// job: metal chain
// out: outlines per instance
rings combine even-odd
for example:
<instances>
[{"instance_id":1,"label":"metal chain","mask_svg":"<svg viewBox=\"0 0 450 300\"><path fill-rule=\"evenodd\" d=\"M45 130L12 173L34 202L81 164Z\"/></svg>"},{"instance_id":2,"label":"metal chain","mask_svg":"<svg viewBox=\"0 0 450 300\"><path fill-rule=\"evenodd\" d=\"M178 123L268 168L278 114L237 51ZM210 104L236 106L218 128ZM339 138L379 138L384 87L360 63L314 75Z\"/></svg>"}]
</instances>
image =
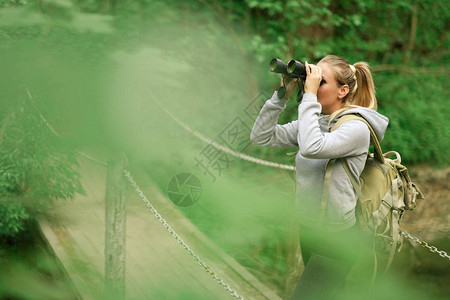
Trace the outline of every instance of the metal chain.
<instances>
[{"instance_id":1,"label":"metal chain","mask_svg":"<svg viewBox=\"0 0 450 300\"><path fill-rule=\"evenodd\" d=\"M47 127L56 137L61 138L61 136L60 135L48 121L37 108L34 102L34 100L28 88L26 88L26 89L29 99L33 106L36 112ZM107 163L99 160L81 151L77 150L75 150L79 155L84 157L94 162L107 167Z\"/></svg>"},{"instance_id":2,"label":"metal chain","mask_svg":"<svg viewBox=\"0 0 450 300\"><path fill-rule=\"evenodd\" d=\"M94 162L103 166L107 166L107 163L103 161L100 161L100 160L93 157L89 155L84 152L77 150L75 151L81 156L85 157L85 158Z\"/></svg>"},{"instance_id":3,"label":"metal chain","mask_svg":"<svg viewBox=\"0 0 450 300\"><path fill-rule=\"evenodd\" d=\"M421 245L422 247L427 248L432 252L435 253L439 254L441 257L446 258L449 260L450 260L450 256L444 251L443 250L439 251L435 246L432 246L428 245L428 243L424 241L421 241L416 237L411 236L410 234L406 232L402 232L402 235L407 238Z\"/></svg>"},{"instance_id":4,"label":"metal chain","mask_svg":"<svg viewBox=\"0 0 450 300\"><path fill-rule=\"evenodd\" d=\"M170 226L161 216L153 206L144 194L135 181L129 171L125 170L123 172L140 197L146 204L151 210L155 216L164 226L169 232L176 240L180 244L181 244L188 254L205 269L205 271L209 273L212 278L216 280L217 283L224 287L225 290L234 298L243 300L244 298L241 296L227 284L226 284L222 278L218 277L204 261L200 259L200 257L193 252L189 247L178 235Z\"/></svg>"},{"instance_id":5,"label":"metal chain","mask_svg":"<svg viewBox=\"0 0 450 300\"><path fill-rule=\"evenodd\" d=\"M41 119L52 133L56 136L60 138L61 137L59 134L51 125L47 120L40 112L37 108L35 104L34 100L28 88L26 88L27 93L31 104L33 105L33 110L34 108L36 112L40 117Z\"/></svg>"},{"instance_id":6,"label":"metal chain","mask_svg":"<svg viewBox=\"0 0 450 300\"><path fill-rule=\"evenodd\" d=\"M286 165L263 160L235 151L219 144L197 132L179 120L172 114L168 111L151 95L150 95L154 102L167 114L175 121L181 126L196 136L203 141L222 151L244 160L250 161L257 164L273 167L290 170L295 170L295 166ZM35 107L36 111L39 115L41 119L46 125L52 133L54 133L57 137L61 137L58 133L51 125L47 120ZM102 165L106 165L106 163L92 157L82 152L77 150L78 153L88 159ZM30 101L34 101L30 92L27 87L27 91Z\"/></svg>"},{"instance_id":7,"label":"metal chain","mask_svg":"<svg viewBox=\"0 0 450 300\"><path fill-rule=\"evenodd\" d=\"M200 133L192 129L181 121L176 117L157 101L155 97L150 93L150 98L168 115L177 123L182 127L206 143L210 144L214 147L229 154L239 158L245 160L258 164L273 167L290 170L294 171L295 167L290 165L286 165L263 160L235 151L219 144L208 138L204 136Z\"/></svg>"}]
</instances>

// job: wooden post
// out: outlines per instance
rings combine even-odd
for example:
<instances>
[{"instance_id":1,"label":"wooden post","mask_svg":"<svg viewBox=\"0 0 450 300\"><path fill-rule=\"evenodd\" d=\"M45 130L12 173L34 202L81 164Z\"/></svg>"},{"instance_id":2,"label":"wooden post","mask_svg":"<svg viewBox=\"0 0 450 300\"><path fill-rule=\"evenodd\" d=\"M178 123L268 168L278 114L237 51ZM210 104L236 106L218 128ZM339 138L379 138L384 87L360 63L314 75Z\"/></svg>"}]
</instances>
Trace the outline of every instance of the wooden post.
<instances>
[{"instance_id":1,"label":"wooden post","mask_svg":"<svg viewBox=\"0 0 450 300\"><path fill-rule=\"evenodd\" d=\"M125 299L125 269L126 215L126 182L123 172L128 164L125 154L121 154L118 159L109 161L107 167L107 175L105 207L105 275L105 294L107 299Z\"/></svg>"}]
</instances>

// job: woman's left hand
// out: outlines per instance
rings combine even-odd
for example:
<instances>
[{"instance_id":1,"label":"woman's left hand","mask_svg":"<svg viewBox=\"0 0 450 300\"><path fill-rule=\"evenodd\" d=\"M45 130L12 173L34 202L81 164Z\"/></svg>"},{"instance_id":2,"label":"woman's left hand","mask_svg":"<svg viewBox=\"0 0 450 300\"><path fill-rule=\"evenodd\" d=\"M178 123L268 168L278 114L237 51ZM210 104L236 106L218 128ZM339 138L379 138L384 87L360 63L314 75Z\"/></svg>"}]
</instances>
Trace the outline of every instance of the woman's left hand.
<instances>
[{"instance_id":1,"label":"woman's left hand","mask_svg":"<svg viewBox=\"0 0 450 300\"><path fill-rule=\"evenodd\" d=\"M307 74L304 86L305 93L312 93L316 95L317 95L317 91L320 85L320 83L322 79L322 72L321 68L316 66L312 64L309 64L305 61L306 73Z\"/></svg>"}]
</instances>

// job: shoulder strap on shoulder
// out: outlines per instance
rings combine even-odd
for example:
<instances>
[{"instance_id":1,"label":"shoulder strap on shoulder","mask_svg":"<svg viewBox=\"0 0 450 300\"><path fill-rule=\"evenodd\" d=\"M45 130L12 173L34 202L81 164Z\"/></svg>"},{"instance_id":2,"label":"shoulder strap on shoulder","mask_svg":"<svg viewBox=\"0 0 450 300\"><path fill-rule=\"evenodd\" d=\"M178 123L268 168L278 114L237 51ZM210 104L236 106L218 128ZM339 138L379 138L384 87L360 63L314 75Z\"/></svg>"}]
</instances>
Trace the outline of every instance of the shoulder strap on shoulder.
<instances>
[{"instance_id":1,"label":"shoulder strap on shoulder","mask_svg":"<svg viewBox=\"0 0 450 300\"><path fill-rule=\"evenodd\" d=\"M354 120L358 120L364 122L368 127L370 131L371 140L371 144L375 145L374 146L375 158L382 163L384 163L384 158L382 150L379 142L373 129L369 123L362 117L359 115L353 114L349 114L341 117L331 129L331 131L333 131L340 127L343 123Z\"/></svg>"},{"instance_id":2,"label":"shoulder strap on shoulder","mask_svg":"<svg viewBox=\"0 0 450 300\"><path fill-rule=\"evenodd\" d=\"M344 169L347 174L348 178L349 178L354 189L357 194L359 200L363 202L364 198L361 188L355 178L353 174L351 173L350 168L347 162L344 158L341 158L340 160L342 165Z\"/></svg>"}]
</instances>

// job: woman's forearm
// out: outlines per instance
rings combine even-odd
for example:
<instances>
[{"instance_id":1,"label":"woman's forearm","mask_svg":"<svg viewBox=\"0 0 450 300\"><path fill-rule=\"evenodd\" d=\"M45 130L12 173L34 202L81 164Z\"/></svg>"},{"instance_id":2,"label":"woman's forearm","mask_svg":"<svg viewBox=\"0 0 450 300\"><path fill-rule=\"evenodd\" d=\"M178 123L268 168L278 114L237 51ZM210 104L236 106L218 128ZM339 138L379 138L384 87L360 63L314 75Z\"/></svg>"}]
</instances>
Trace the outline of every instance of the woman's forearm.
<instances>
[{"instance_id":1,"label":"woman's forearm","mask_svg":"<svg viewBox=\"0 0 450 300\"><path fill-rule=\"evenodd\" d=\"M255 122L250 135L251 142L264 146L282 148L297 147L297 120L283 125L279 125L278 122L279 117L286 107L286 103L288 100L278 98L277 92L275 92L269 101L268 99L262 108Z\"/></svg>"}]
</instances>

